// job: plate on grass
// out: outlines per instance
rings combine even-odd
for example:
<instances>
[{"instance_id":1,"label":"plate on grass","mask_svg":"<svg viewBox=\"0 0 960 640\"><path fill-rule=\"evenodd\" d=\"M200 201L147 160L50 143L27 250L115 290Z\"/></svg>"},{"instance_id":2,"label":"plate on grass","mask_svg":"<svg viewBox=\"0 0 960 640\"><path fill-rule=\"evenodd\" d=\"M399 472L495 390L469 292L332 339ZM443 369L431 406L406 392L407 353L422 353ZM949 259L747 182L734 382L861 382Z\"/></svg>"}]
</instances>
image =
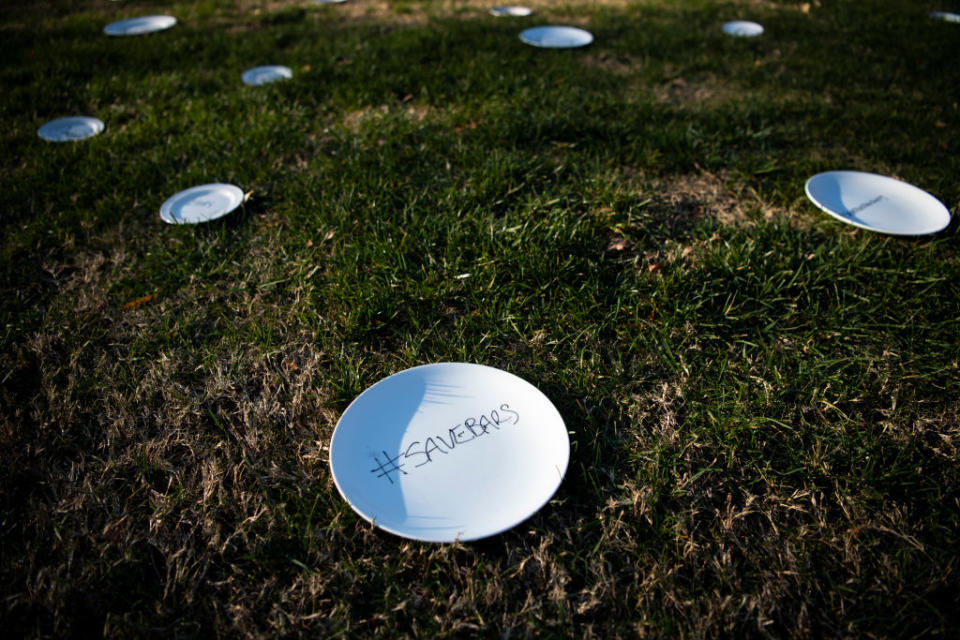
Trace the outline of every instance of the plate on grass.
<instances>
[{"instance_id":1,"label":"plate on grass","mask_svg":"<svg viewBox=\"0 0 960 640\"><path fill-rule=\"evenodd\" d=\"M133 18L119 21L111 23L104 27L103 32L108 35L115 36L126 36L141 35L165 30L174 26L177 21L173 16L165 15L153 15Z\"/></svg>"},{"instance_id":2,"label":"plate on grass","mask_svg":"<svg viewBox=\"0 0 960 640\"><path fill-rule=\"evenodd\" d=\"M172 224L196 224L211 221L222 217L232 212L243 202L244 195L242 190L235 185L218 183L212 183L196 186L180 192L171 197L162 204L160 211L160 217L166 222Z\"/></svg>"},{"instance_id":3,"label":"plate on grass","mask_svg":"<svg viewBox=\"0 0 960 640\"><path fill-rule=\"evenodd\" d=\"M729 35L737 37L755 37L760 35L764 32L764 28L758 23L750 21L733 21L723 24L723 32Z\"/></svg>"},{"instance_id":4,"label":"plate on grass","mask_svg":"<svg viewBox=\"0 0 960 640\"><path fill-rule=\"evenodd\" d=\"M59 142L77 141L95 136L104 130L104 123L98 119L85 116L74 116L52 120L42 125L37 132L38 136L48 141Z\"/></svg>"},{"instance_id":5,"label":"plate on grass","mask_svg":"<svg viewBox=\"0 0 960 640\"><path fill-rule=\"evenodd\" d=\"M436 363L408 369L384 378L361 393L346 409L335 427L330 446L330 464L337 490L359 515L386 531L410 539L433 542L467 541L495 535L519 524L540 509L554 495L566 472L571 448L562 417L548 398L533 385L510 373L483 365L463 363Z\"/></svg>"},{"instance_id":6,"label":"plate on grass","mask_svg":"<svg viewBox=\"0 0 960 640\"><path fill-rule=\"evenodd\" d=\"M576 27L548 25L540 26L524 30L519 37L525 43L532 46L544 48L575 48L589 45L594 39L592 33Z\"/></svg>"},{"instance_id":7,"label":"plate on grass","mask_svg":"<svg viewBox=\"0 0 960 640\"><path fill-rule=\"evenodd\" d=\"M274 82L290 79L293 77L293 72L289 67L278 65L265 65L256 67L246 70L242 75L242 79L245 84L254 86L258 86Z\"/></svg>"},{"instance_id":8,"label":"plate on grass","mask_svg":"<svg viewBox=\"0 0 960 640\"><path fill-rule=\"evenodd\" d=\"M960 23L960 14L955 13L951 12L937 11L932 11L929 15L930 17L948 22L956 23Z\"/></svg>"},{"instance_id":9,"label":"plate on grass","mask_svg":"<svg viewBox=\"0 0 960 640\"><path fill-rule=\"evenodd\" d=\"M951 219L949 212L942 202L927 192L913 185L887 176L857 171L831 171L815 175L807 181L805 188L808 198L819 208L835 218L851 225L877 232L895 235L921 235L935 233L947 227Z\"/></svg>"},{"instance_id":10,"label":"plate on grass","mask_svg":"<svg viewBox=\"0 0 960 640\"><path fill-rule=\"evenodd\" d=\"M500 6L492 8L488 11L494 16L499 17L524 17L529 16L533 13L531 8L524 6L512 5L510 6Z\"/></svg>"}]
</instances>

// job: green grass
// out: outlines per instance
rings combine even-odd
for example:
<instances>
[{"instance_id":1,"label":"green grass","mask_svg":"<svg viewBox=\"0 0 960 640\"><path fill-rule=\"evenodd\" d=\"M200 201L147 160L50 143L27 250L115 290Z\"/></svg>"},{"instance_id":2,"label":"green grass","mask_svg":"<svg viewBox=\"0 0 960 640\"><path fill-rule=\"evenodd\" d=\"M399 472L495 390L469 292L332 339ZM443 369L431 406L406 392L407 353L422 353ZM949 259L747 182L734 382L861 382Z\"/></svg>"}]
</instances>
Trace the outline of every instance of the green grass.
<instances>
[{"instance_id":1,"label":"green grass","mask_svg":"<svg viewBox=\"0 0 960 640\"><path fill-rule=\"evenodd\" d=\"M13 2L0 7L0 329L0 575L3 629L14 636L221 636L760 637L954 637L960 630L960 338L960 255L956 223L935 236L904 240L853 229L819 212L803 196L803 181L820 170L850 168L898 176L935 194L956 214L960 202L957 26L929 20L926 12L960 6L901 0L820 0L803 12L801 3L693 0L538 4L531 19L493 19L480 3L370 1L323 8L306 2L98 2ZM339 497L329 472L327 447L339 414L365 387L402 368L438 361L478 362L509 370L539 387L558 407L571 434L571 466L555 498L528 521L499 536L471 544L433 545L410 542L373 529ZM234 182L252 195L239 213L194 229L164 225L157 214L162 201L182 188L213 181ZM515 37L527 25L572 21L593 31L597 40L584 50L542 52ZM45 144L34 132L47 119L77 113L104 120L105 134L77 144ZM174 30L139 38L108 38L99 32L111 20L156 12L178 16ZM271 62L295 69L291 82L252 89L239 82L244 68ZM719 26L738 17L758 20L767 32L754 41L726 38Z\"/></svg>"}]
</instances>

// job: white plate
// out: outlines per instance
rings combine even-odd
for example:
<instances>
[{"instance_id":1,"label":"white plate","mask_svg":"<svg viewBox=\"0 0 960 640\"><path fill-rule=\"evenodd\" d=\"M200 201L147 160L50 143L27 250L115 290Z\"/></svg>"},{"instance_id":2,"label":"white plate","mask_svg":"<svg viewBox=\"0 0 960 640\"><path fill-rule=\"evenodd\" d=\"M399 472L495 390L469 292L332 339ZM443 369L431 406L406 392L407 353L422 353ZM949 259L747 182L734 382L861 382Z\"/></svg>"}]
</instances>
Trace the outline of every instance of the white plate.
<instances>
[{"instance_id":1,"label":"white plate","mask_svg":"<svg viewBox=\"0 0 960 640\"><path fill-rule=\"evenodd\" d=\"M938 199L925 191L908 183L885 176L857 171L832 171L815 175L807 181L805 188L808 198L818 207L835 218L852 225L873 231L896 235L919 235L935 233L947 227L951 218L948 210Z\"/></svg>"},{"instance_id":2,"label":"white plate","mask_svg":"<svg viewBox=\"0 0 960 640\"><path fill-rule=\"evenodd\" d=\"M574 48L586 46L593 41L593 35L589 32L579 28L564 26L540 26L524 30L520 35L520 39L525 43L533 46L545 48Z\"/></svg>"},{"instance_id":3,"label":"white plate","mask_svg":"<svg viewBox=\"0 0 960 640\"><path fill-rule=\"evenodd\" d=\"M215 220L230 213L242 203L244 196L243 191L238 187L230 184L212 183L194 187L180 192L171 197L161 205L160 213L161 217L165 222L173 224L195 224Z\"/></svg>"},{"instance_id":4,"label":"white plate","mask_svg":"<svg viewBox=\"0 0 960 640\"><path fill-rule=\"evenodd\" d=\"M126 36L141 35L165 30L174 26L177 21L174 17L167 15L151 15L123 20L112 23L104 27L103 32L108 35L115 36Z\"/></svg>"},{"instance_id":5,"label":"white plate","mask_svg":"<svg viewBox=\"0 0 960 640\"><path fill-rule=\"evenodd\" d=\"M283 80L291 79L294 76L292 70L288 67L280 65L266 65L252 68L245 71L242 75L242 79L245 84L257 86Z\"/></svg>"},{"instance_id":6,"label":"white plate","mask_svg":"<svg viewBox=\"0 0 960 640\"><path fill-rule=\"evenodd\" d=\"M529 7L523 6L500 6L489 9L489 13L497 17L524 17L532 15L532 11Z\"/></svg>"},{"instance_id":7,"label":"white plate","mask_svg":"<svg viewBox=\"0 0 960 640\"><path fill-rule=\"evenodd\" d=\"M48 141L58 142L75 141L96 136L104 130L104 123L98 119L84 116L76 116L57 119L48 122L41 126L37 132L38 136Z\"/></svg>"},{"instance_id":8,"label":"white plate","mask_svg":"<svg viewBox=\"0 0 960 640\"><path fill-rule=\"evenodd\" d=\"M739 37L755 37L760 35L764 32L764 28L759 23L748 21L733 21L723 24L723 32L729 35Z\"/></svg>"},{"instance_id":9,"label":"white plate","mask_svg":"<svg viewBox=\"0 0 960 640\"><path fill-rule=\"evenodd\" d=\"M929 14L931 18L939 19L944 21L956 23L960 23L960 14L949 12L937 11L933 11Z\"/></svg>"},{"instance_id":10,"label":"white plate","mask_svg":"<svg viewBox=\"0 0 960 640\"><path fill-rule=\"evenodd\" d=\"M440 363L411 368L390 376L368 388L350 404L335 427L330 446L330 465L337 489L358 514L380 528L405 538L435 542L467 541L494 535L517 525L539 510L559 487L569 462L569 438L560 414L544 394L523 379L499 369L468 363Z\"/></svg>"}]
</instances>

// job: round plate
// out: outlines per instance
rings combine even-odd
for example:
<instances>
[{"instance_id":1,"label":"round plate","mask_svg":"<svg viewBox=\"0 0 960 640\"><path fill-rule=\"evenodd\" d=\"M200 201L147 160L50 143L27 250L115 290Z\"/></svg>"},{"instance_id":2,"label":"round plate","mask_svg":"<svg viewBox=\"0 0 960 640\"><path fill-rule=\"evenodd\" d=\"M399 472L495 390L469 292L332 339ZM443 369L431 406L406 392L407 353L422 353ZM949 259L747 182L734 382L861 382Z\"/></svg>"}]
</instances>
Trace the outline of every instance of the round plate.
<instances>
[{"instance_id":1,"label":"round plate","mask_svg":"<svg viewBox=\"0 0 960 640\"><path fill-rule=\"evenodd\" d=\"M76 141L96 136L104 130L104 123L98 119L84 116L76 116L57 119L48 122L41 126L37 132L38 136L48 141L59 142Z\"/></svg>"},{"instance_id":2,"label":"round plate","mask_svg":"<svg viewBox=\"0 0 960 640\"><path fill-rule=\"evenodd\" d=\"M293 71L288 67L280 65L267 65L265 66L260 66L249 69L242 74L242 79L245 84L257 86L293 78Z\"/></svg>"},{"instance_id":3,"label":"round plate","mask_svg":"<svg viewBox=\"0 0 960 640\"><path fill-rule=\"evenodd\" d=\"M523 379L499 369L468 363L439 363L412 368L387 377L367 389L350 404L335 427L330 446L330 466L338 490L357 513L380 528L406 538L434 542L468 541L494 535L517 525L539 510L559 487L569 462L569 438L560 414L544 394Z\"/></svg>"},{"instance_id":4,"label":"round plate","mask_svg":"<svg viewBox=\"0 0 960 640\"><path fill-rule=\"evenodd\" d=\"M489 13L497 17L524 17L532 15L532 11L529 7L523 6L500 6L489 9Z\"/></svg>"},{"instance_id":5,"label":"round plate","mask_svg":"<svg viewBox=\"0 0 960 640\"><path fill-rule=\"evenodd\" d=\"M960 23L960 14L950 12L938 11L933 11L928 15L932 18L955 23Z\"/></svg>"},{"instance_id":6,"label":"round plate","mask_svg":"<svg viewBox=\"0 0 960 640\"><path fill-rule=\"evenodd\" d=\"M761 35L764 31L763 27L758 23L749 21L734 21L723 24L723 32L729 35L739 37L755 37Z\"/></svg>"},{"instance_id":7,"label":"round plate","mask_svg":"<svg viewBox=\"0 0 960 640\"><path fill-rule=\"evenodd\" d=\"M115 36L129 36L146 34L165 30L174 26L177 21L174 17L167 15L155 15L134 18L123 20L109 24L103 28L103 32L108 35Z\"/></svg>"},{"instance_id":8,"label":"round plate","mask_svg":"<svg viewBox=\"0 0 960 640\"><path fill-rule=\"evenodd\" d=\"M586 46L593 41L593 35L589 32L579 28L564 26L540 26L524 30L520 35L520 39L525 43L533 46L545 48L574 48Z\"/></svg>"},{"instance_id":9,"label":"round plate","mask_svg":"<svg viewBox=\"0 0 960 640\"><path fill-rule=\"evenodd\" d=\"M194 187L180 192L171 197L161 205L160 216L165 222L173 224L195 224L215 220L230 213L243 202L244 195L242 190L235 185L216 183L212 183Z\"/></svg>"},{"instance_id":10,"label":"round plate","mask_svg":"<svg viewBox=\"0 0 960 640\"><path fill-rule=\"evenodd\" d=\"M885 176L857 171L832 171L815 175L807 181L805 188L808 198L818 207L835 218L852 225L873 231L896 235L919 235L935 233L947 227L951 218L948 210L938 199L925 191L908 183Z\"/></svg>"}]
</instances>

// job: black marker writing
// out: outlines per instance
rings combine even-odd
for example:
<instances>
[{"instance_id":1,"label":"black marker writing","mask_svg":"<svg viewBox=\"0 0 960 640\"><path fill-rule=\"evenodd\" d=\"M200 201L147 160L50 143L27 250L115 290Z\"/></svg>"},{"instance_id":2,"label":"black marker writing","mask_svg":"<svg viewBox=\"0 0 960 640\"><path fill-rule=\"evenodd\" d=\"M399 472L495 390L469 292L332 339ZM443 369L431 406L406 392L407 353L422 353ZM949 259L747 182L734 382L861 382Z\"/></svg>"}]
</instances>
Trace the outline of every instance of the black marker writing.
<instances>
[{"instance_id":1,"label":"black marker writing","mask_svg":"<svg viewBox=\"0 0 960 640\"><path fill-rule=\"evenodd\" d=\"M389 473L408 474L402 468L404 464L397 465L396 462L400 459L400 455L394 458L393 458L385 451L381 451L386 458L386 462L381 463L376 455L374 459L378 466L370 471L373 473L379 473L378 477L385 477L393 485L393 481Z\"/></svg>"},{"instance_id":2,"label":"black marker writing","mask_svg":"<svg viewBox=\"0 0 960 640\"><path fill-rule=\"evenodd\" d=\"M849 209L847 213L850 215L855 215L861 211L876 204L884 199L884 196L880 195L874 198L863 203L851 209Z\"/></svg>"},{"instance_id":3,"label":"black marker writing","mask_svg":"<svg viewBox=\"0 0 960 640\"><path fill-rule=\"evenodd\" d=\"M509 404L503 403L499 407L477 417L468 417L453 427L447 428L445 433L432 434L423 440L416 440L406 445L396 457L392 457L385 451L381 452L386 458L386 462L381 463L378 456L373 456L377 466L370 470L379 478L384 477L393 485L394 481L390 474L405 475L409 473L402 469L410 462L414 468L419 468L453 452L457 447L462 446L478 438L495 433L504 427L519 424L520 415L518 411L510 408Z\"/></svg>"},{"instance_id":4,"label":"black marker writing","mask_svg":"<svg viewBox=\"0 0 960 640\"><path fill-rule=\"evenodd\" d=\"M507 404L503 404L500 406L500 410L513 415L513 424L519 423L519 414L515 411L511 410Z\"/></svg>"}]
</instances>

